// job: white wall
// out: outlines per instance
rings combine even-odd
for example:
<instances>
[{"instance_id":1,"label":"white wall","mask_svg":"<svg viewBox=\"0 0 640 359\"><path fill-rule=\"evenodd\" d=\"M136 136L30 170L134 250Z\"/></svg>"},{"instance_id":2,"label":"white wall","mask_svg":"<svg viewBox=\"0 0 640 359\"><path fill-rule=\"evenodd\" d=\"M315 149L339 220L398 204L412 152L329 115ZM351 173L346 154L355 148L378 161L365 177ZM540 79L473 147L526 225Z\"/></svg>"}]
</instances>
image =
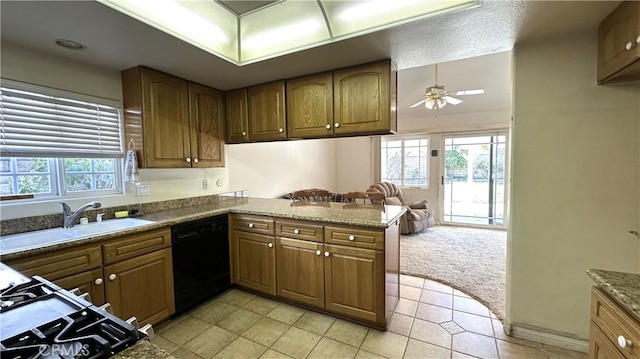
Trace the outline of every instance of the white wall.
<instances>
[{"instance_id":1,"label":"white wall","mask_svg":"<svg viewBox=\"0 0 640 359\"><path fill-rule=\"evenodd\" d=\"M507 318L514 327L514 333L526 333L530 329L560 334L581 339L588 338L590 288L593 284L584 272L590 268L636 272L640 266L640 241L627 232L639 226L640 143L639 132L640 83L610 86L596 86L597 39L595 31L587 34L515 46L515 83L512 174L512 204L511 227L508 237L510 250Z\"/></svg>"},{"instance_id":2,"label":"white wall","mask_svg":"<svg viewBox=\"0 0 640 359\"><path fill-rule=\"evenodd\" d=\"M320 139L316 140L305 140L227 145L229 176L229 188L234 191L239 190L248 190L250 197L275 198L296 190L308 188L322 188L332 191L336 191L335 163L335 145L332 139Z\"/></svg>"},{"instance_id":3,"label":"white wall","mask_svg":"<svg viewBox=\"0 0 640 359\"><path fill-rule=\"evenodd\" d=\"M10 43L2 42L0 57L0 71L2 78L10 79L74 92L121 101L122 96L120 72L102 68L45 53ZM140 170L140 182L150 185L151 196L136 197L134 184L125 184L126 193L122 195L88 197L65 200L73 209L89 201L98 200L106 207L214 194L228 191L228 167L224 168L198 169L184 169ZM0 202L0 213L2 220L37 215L59 213L61 209L59 199L32 203ZM203 190L202 182L205 178L209 179L209 190ZM214 185L218 179L222 182L220 187Z\"/></svg>"}]
</instances>

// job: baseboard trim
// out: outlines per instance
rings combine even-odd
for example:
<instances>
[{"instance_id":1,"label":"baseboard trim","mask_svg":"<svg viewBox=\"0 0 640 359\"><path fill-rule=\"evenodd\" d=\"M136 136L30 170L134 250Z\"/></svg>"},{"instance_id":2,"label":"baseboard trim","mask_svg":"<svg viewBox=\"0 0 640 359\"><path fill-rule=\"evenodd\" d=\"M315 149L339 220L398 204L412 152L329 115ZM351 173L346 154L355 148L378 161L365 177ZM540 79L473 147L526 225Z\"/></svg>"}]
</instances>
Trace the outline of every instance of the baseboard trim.
<instances>
[{"instance_id":1,"label":"baseboard trim","mask_svg":"<svg viewBox=\"0 0 640 359\"><path fill-rule=\"evenodd\" d=\"M511 323L511 335L514 337L538 342L570 350L588 353L589 349L589 342L587 341L568 337L544 331L523 327Z\"/></svg>"}]
</instances>

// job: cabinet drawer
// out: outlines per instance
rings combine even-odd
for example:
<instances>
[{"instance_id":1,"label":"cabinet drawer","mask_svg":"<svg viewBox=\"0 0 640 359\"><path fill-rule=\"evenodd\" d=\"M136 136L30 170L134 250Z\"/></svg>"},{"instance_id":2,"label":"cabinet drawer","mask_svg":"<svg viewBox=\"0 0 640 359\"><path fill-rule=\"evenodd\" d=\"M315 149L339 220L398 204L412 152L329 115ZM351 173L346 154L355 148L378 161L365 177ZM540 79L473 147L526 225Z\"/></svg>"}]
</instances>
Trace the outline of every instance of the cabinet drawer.
<instances>
[{"instance_id":1,"label":"cabinet drawer","mask_svg":"<svg viewBox=\"0 0 640 359\"><path fill-rule=\"evenodd\" d=\"M104 257L105 264L109 264L138 256L171 246L171 232L169 228L161 228L163 229L154 230L138 234L131 235L108 242L103 245Z\"/></svg>"},{"instance_id":2,"label":"cabinet drawer","mask_svg":"<svg viewBox=\"0 0 640 359\"><path fill-rule=\"evenodd\" d=\"M373 249L382 250L384 249L384 230L368 230L355 227L350 227L326 226L324 231L325 235L325 243L330 244L336 244L350 246Z\"/></svg>"},{"instance_id":3,"label":"cabinet drawer","mask_svg":"<svg viewBox=\"0 0 640 359\"><path fill-rule=\"evenodd\" d=\"M7 262L6 264L12 267L16 270L27 276L37 275L51 281L54 281L64 277L70 276L102 266L102 256L100 244L92 245L58 251L53 253L47 253L24 259Z\"/></svg>"},{"instance_id":4,"label":"cabinet drawer","mask_svg":"<svg viewBox=\"0 0 640 359\"><path fill-rule=\"evenodd\" d=\"M593 287L591 301L591 316L594 323L599 327L602 332L617 348L627 359L633 359L640 358L640 349L636 343L640 343L640 323L622 309L602 291L596 287ZM622 348L618 343L618 336L624 336L627 341L631 341L632 345Z\"/></svg>"},{"instance_id":5,"label":"cabinet drawer","mask_svg":"<svg viewBox=\"0 0 640 359\"><path fill-rule=\"evenodd\" d=\"M274 234L274 220L268 217L254 216L242 216L234 215L232 217L233 225L233 229L241 231L261 234L272 235Z\"/></svg>"},{"instance_id":6,"label":"cabinet drawer","mask_svg":"<svg viewBox=\"0 0 640 359\"><path fill-rule=\"evenodd\" d=\"M286 221L276 221L276 235L282 237L320 242L323 242L323 226L306 222Z\"/></svg>"}]
</instances>

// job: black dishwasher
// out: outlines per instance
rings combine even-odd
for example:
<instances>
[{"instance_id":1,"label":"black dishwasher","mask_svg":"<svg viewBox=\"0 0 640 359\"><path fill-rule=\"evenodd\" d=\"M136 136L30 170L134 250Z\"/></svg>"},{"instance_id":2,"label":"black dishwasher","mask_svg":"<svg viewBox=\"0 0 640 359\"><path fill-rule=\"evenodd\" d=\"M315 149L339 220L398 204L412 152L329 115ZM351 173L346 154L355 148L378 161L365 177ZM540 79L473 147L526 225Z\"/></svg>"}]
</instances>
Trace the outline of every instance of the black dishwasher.
<instances>
[{"instance_id":1,"label":"black dishwasher","mask_svg":"<svg viewBox=\"0 0 640 359\"><path fill-rule=\"evenodd\" d=\"M227 214L172 226L172 248L175 300L176 314L180 314L205 300L230 287L230 263L229 256L228 223Z\"/></svg>"}]
</instances>

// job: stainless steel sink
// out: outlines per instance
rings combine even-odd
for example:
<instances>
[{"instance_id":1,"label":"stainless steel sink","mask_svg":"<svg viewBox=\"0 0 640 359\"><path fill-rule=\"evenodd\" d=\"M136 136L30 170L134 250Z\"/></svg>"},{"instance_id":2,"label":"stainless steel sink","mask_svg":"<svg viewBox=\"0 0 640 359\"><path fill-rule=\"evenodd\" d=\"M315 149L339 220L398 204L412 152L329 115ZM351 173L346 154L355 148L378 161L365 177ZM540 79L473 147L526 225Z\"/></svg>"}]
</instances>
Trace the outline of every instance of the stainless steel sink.
<instances>
[{"instance_id":1,"label":"stainless steel sink","mask_svg":"<svg viewBox=\"0 0 640 359\"><path fill-rule=\"evenodd\" d=\"M123 219L115 219L92 223L84 225L77 225L71 228L56 228L5 236L0 237L0 253L4 254L56 244L69 241L73 241L97 236L147 225L156 222L141 219L131 218L125 218Z\"/></svg>"}]
</instances>

